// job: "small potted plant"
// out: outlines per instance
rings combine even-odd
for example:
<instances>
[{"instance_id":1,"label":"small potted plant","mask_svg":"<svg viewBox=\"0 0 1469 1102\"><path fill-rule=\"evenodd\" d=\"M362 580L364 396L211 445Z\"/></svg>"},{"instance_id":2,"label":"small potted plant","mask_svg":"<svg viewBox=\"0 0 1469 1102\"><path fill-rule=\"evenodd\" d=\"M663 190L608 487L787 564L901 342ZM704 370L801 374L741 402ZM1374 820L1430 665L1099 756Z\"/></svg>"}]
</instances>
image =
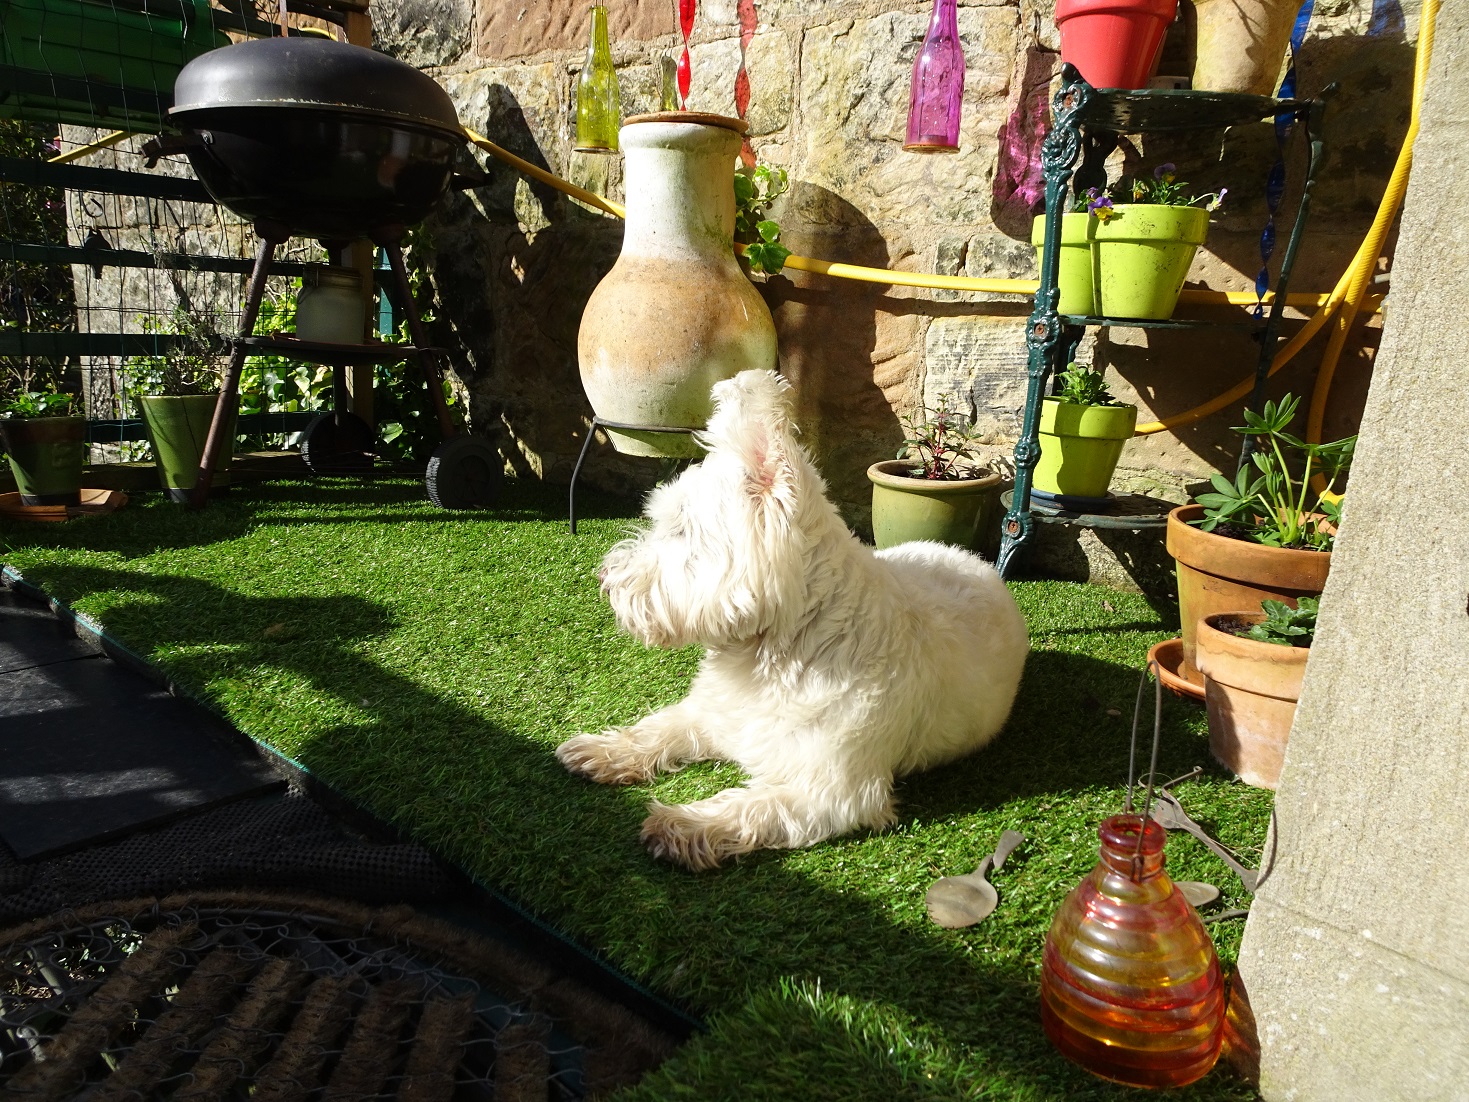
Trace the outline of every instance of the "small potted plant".
<instances>
[{"instance_id":1,"label":"small potted plant","mask_svg":"<svg viewBox=\"0 0 1469 1102\"><path fill-rule=\"evenodd\" d=\"M145 320L145 330L175 337L168 351L159 355L129 358L125 371L127 386L133 391L151 443L162 486L174 501L187 503L194 485L214 412L221 379L219 351L224 342L212 320L179 307L167 321ZM225 435L230 445L222 449L211 486L212 492L228 487L237 408L231 412Z\"/></svg>"},{"instance_id":2,"label":"small potted plant","mask_svg":"<svg viewBox=\"0 0 1469 1102\"><path fill-rule=\"evenodd\" d=\"M83 463L85 456L85 418L71 415L73 396L69 394L26 390L16 394L0 406L0 435L23 505L79 505Z\"/></svg>"},{"instance_id":3,"label":"small potted plant","mask_svg":"<svg viewBox=\"0 0 1469 1102\"><path fill-rule=\"evenodd\" d=\"M873 485L872 520L875 544L880 549L915 540L931 540L979 551L994 525L1002 476L973 462L980 440L969 418L949 408L949 396L941 396L935 409L924 409L919 415L902 419L908 434L894 459L870 465L867 474Z\"/></svg>"},{"instance_id":4,"label":"small potted plant","mask_svg":"<svg viewBox=\"0 0 1469 1102\"><path fill-rule=\"evenodd\" d=\"M1228 612L1209 615L1199 624L1197 662L1204 679L1211 754L1248 784L1271 789L1276 787L1315 630L1319 599L1305 596L1294 608L1281 601L1265 599L1257 612Z\"/></svg>"},{"instance_id":5,"label":"small potted plant","mask_svg":"<svg viewBox=\"0 0 1469 1102\"><path fill-rule=\"evenodd\" d=\"M1196 251L1205 241L1210 213L1218 209L1228 190L1197 196L1188 195L1189 184L1177 180L1175 165L1166 163L1157 167L1151 177L1140 177L1113 187L1109 196L1090 188L1087 207L1097 222L1091 228L1093 271L1098 312L1106 317L1163 320L1171 316Z\"/></svg>"},{"instance_id":6,"label":"small potted plant","mask_svg":"<svg viewBox=\"0 0 1469 1102\"><path fill-rule=\"evenodd\" d=\"M1300 598L1318 596L1326 583L1340 512L1340 500L1333 488L1349 466L1357 437L1311 445L1287 432L1300 400L1288 393L1279 402L1267 401L1261 413L1245 410L1245 425L1234 428L1254 440L1249 460L1232 481L1219 473L1212 477L1214 492L1198 495L1196 503L1173 510L1168 517L1167 548L1176 561L1185 676L1196 668L1196 624L1208 615L1257 607L1265 598L1295 605Z\"/></svg>"},{"instance_id":7,"label":"small potted plant","mask_svg":"<svg viewBox=\"0 0 1469 1102\"><path fill-rule=\"evenodd\" d=\"M1059 392L1043 399L1039 429L1040 455L1032 477L1032 491L1055 498L1104 500L1125 442L1132 437L1136 423L1137 407L1118 401L1108 390L1102 371L1072 363L1058 376Z\"/></svg>"},{"instance_id":8,"label":"small potted plant","mask_svg":"<svg viewBox=\"0 0 1469 1102\"><path fill-rule=\"evenodd\" d=\"M1090 200L1086 195L1073 199L1071 209L1061 214L1061 237L1057 263L1058 314L1089 316L1099 313L1094 295L1091 230L1095 220L1089 210ZM1032 243L1035 248L1039 267L1045 242L1045 214L1039 214L1033 220Z\"/></svg>"}]
</instances>

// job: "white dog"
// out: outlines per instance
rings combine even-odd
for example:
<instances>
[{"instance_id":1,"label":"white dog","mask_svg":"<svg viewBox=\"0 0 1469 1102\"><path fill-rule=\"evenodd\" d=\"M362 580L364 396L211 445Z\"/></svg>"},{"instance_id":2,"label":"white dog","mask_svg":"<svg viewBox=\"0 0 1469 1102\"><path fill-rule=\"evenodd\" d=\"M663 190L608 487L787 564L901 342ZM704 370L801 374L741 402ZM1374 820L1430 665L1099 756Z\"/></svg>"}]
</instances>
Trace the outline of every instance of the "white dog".
<instances>
[{"instance_id":1,"label":"white dog","mask_svg":"<svg viewBox=\"0 0 1469 1102\"><path fill-rule=\"evenodd\" d=\"M851 534L826 496L824 482L793 437L785 381L771 371L750 370L713 387L716 409L702 438L707 458L650 495L645 511L652 527L610 549L601 570L602 586L622 627L649 646L678 647L698 641L707 650L687 697L627 727L570 738L556 752L567 769L606 784L638 783L694 760L733 760L750 776L747 784L686 805L651 804L641 840L656 855L698 871L762 847L801 847L862 827L879 830L894 822L893 778L952 760L985 745L1001 729L1013 704L1028 649L1027 629L1013 599L993 568L974 554L924 541L875 552Z\"/></svg>"}]
</instances>

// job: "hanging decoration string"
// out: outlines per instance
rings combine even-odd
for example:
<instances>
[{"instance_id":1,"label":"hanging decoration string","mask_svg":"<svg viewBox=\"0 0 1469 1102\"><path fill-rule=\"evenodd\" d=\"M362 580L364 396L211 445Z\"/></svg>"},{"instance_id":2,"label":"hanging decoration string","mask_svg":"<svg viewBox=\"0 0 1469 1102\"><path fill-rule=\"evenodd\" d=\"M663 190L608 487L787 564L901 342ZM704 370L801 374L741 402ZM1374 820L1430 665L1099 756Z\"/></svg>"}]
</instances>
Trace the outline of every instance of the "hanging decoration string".
<instances>
[{"instance_id":1,"label":"hanging decoration string","mask_svg":"<svg viewBox=\"0 0 1469 1102\"><path fill-rule=\"evenodd\" d=\"M1274 251L1276 240L1276 215L1284 194L1286 182L1285 156L1299 113L1292 111L1275 115L1274 124L1278 156L1268 174L1265 190L1268 215L1260 237L1259 247L1262 265L1255 279L1256 303L1253 316L1263 317L1265 296L1270 287L1269 263ZM1298 12L1289 42L1289 62L1277 94L1279 99L1292 99L1296 97L1297 81L1296 59L1313 13L1315 0L1305 0Z\"/></svg>"}]
</instances>

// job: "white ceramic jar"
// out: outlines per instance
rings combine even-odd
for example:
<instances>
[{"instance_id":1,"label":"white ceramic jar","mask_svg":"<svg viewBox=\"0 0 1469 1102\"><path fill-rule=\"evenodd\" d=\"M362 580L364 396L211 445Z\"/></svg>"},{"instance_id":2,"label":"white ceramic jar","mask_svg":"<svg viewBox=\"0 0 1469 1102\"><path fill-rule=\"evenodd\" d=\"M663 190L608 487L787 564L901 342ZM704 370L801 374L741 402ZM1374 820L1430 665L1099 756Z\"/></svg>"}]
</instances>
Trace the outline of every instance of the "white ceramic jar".
<instances>
[{"instance_id":1,"label":"white ceramic jar","mask_svg":"<svg viewBox=\"0 0 1469 1102\"><path fill-rule=\"evenodd\" d=\"M361 275L353 268L313 264L306 266L302 289L297 298L296 335L300 340L342 344L363 344L367 316L361 294Z\"/></svg>"},{"instance_id":2,"label":"white ceramic jar","mask_svg":"<svg viewBox=\"0 0 1469 1102\"><path fill-rule=\"evenodd\" d=\"M582 383L596 415L605 420L638 426L704 428L712 409L710 387L744 369L777 367L776 333L769 309L739 265L733 250L734 213L733 174L745 124L741 120L691 112L665 112L628 118L618 135L624 152L627 205L623 246L617 262L591 294L580 324L578 350ZM607 430L616 449L626 454L681 457L701 454L688 434Z\"/></svg>"}]
</instances>

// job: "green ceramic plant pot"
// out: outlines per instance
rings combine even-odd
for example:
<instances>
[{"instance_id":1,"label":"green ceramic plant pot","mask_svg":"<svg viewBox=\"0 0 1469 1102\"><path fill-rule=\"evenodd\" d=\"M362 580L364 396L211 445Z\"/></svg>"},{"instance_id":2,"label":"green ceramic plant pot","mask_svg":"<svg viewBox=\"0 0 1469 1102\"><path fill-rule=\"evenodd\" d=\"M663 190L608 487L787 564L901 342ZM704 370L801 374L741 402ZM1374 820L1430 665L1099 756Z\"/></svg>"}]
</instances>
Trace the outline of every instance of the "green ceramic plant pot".
<instances>
[{"instance_id":1,"label":"green ceramic plant pot","mask_svg":"<svg viewBox=\"0 0 1469 1102\"><path fill-rule=\"evenodd\" d=\"M194 486L217 399L216 395L190 395L186 396L150 396L137 399L153 450L161 484L173 500L186 503ZM224 489L229 485L229 470L233 449L236 408L230 415L226 433L227 446L222 449L211 485L212 492Z\"/></svg>"},{"instance_id":2,"label":"green ceramic plant pot","mask_svg":"<svg viewBox=\"0 0 1469 1102\"><path fill-rule=\"evenodd\" d=\"M1080 497L1100 498L1105 496L1125 443L1134 433L1137 411L1133 405L1081 405L1048 396L1043 401L1039 428L1040 456L1032 476L1032 487L1047 493Z\"/></svg>"},{"instance_id":3,"label":"green ceramic plant pot","mask_svg":"<svg viewBox=\"0 0 1469 1102\"><path fill-rule=\"evenodd\" d=\"M85 454L85 419L77 416L60 417L14 418L0 420L0 435L24 505L79 505L82 470Z\"/></svg>"},{"instance_id":4,"label":"green ceramic plant pot","mask_svg":"<svg viewBox=\"0 0 1469 1102\"><path fill-rule=\"evenodd\" d=\"M876 546L881 549L916 540L930 540L977 551L993 559L998 539L998 503L1002 485L1001 475L977 467L977 478L952 481L939 481L910 476L916 468L909 460L891 460L870 465L867 474L873 485L872 524Z\"/></svg>"},{"instance_id":5,"label":"green ceramic plant pot","mask_svg":"<svg viewBox=\"0 0 1469 1102\"><path fill-rule=\"evenodd\" d=\"M1094 300L1093 267L1091 253L1090 228L1098 221L1086 212L1062 214L1061 245L1058 256L1058 283L1059 299L1057 309L1060 314L1077 315L1095 315L1098 311ZM1037 215L1033 222L1032 243L1036 248L1038 268L1045 237L1045 215Z\"/></svg>"},{"instance_id":6,"label":"green ceramic plant pot","mask_svg":"<svg viewBox=\"0 0 1469 1102\"><path fill-rule=\"evenodd\" d=\"M1112 216L1091 228L1093 271L1099 314L1109 317L1164 320L1171 316L1196 251L1205 240L1210 213L1202 208L1148 204L1117 204Z\"/></svg>"}]
</instances>

